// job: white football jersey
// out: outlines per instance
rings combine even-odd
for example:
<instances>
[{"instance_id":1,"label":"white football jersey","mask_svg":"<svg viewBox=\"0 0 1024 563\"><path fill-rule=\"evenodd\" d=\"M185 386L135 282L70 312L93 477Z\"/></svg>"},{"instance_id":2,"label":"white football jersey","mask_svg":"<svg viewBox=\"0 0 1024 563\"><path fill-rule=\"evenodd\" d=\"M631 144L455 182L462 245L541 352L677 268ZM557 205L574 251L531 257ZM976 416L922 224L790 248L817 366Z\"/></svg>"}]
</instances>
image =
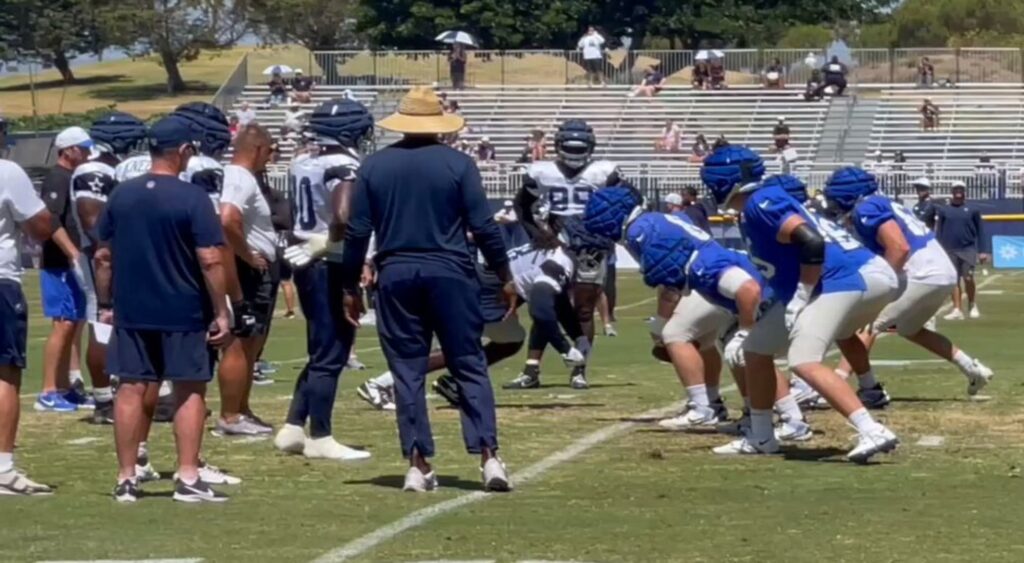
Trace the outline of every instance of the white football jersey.
<instances>
[{"instance_id":1,"label":"white football jersey","mask_svg":"<svg viewBox=\"0 0 1024 563\"><path fill-rule=\"evenodd\" d=\"M115 178L117 182L122 182L145 174L150 171L152 162L149 154L138 154L122 161L115 169Z\"/></svg>"},{"instance_id":2,"label":"white football jersey","mask_svg":"<svg viewBox=\"0 0 1024 563\"><path fill-rule=\"evenodd\" d=\"M528 244L509 250L507 254L510 260L510 268L517 292L521 298L526 299L533 286L538 283L544 283L549 285L557 291L561 291L572 280L575 266L573 260L564 249L540 250Z\"/></svg>"},{"instance_id":3,"label":"white football jersey","mask_svg":"<svg viewBox=\"0 0 1024 563\"><path fill-rule=\"evenodd\" d=\"M606 160L596 160L591 162L573 177L567 177L554 161L534 162L527 168L525 186L533 195L547 202L551 214L563 216L575 216L582 215L591 193L598 189L606 187L612 182L617 182L620 175L616 164Z\"/></svg>"},{"instance_id":4,"label":"white football jersey","mask_svg":"<svg viewBox=\"0 0 1024 563\"><path fill-rule=\"evenodd\" d=\"M86 235L78 211L77 200L82 199L89 199L105 203L117 183L115 168L105 163L97 161L90 161L80 165L74 170L71 181L71 208L82 249L91 247L91 239Z\"/></svg>"},{"instance_id":5,"label":"white football jersey","mask_svg":"<svg viewBox=\"0 0 1024 563\"><path fill-rule=\"evenodd\" d=\"M203 155L195 155L190 158L185 171L181 173L180 180L198 185L206 191L215 209L219 213L220 197L223 186L223 167L221 163L211 157Z\"/></svg>"},{"instance_id":6,"label":"white football jersey","mask_svg":"<svg viewBox=\"0 0 1024 563\"><path fill-rule=\"evenodd\" d=\"M296 160L292 163L290 172L294 196L294 222L293 233L297 238L305 239L314 234L327 234L332 220L331 195L338 183L346 180L353 181L360 163L358 159L349 154L335 153ZM337 250L328 254L328 260L341 260Z\"/></svg>"}]
</instances>

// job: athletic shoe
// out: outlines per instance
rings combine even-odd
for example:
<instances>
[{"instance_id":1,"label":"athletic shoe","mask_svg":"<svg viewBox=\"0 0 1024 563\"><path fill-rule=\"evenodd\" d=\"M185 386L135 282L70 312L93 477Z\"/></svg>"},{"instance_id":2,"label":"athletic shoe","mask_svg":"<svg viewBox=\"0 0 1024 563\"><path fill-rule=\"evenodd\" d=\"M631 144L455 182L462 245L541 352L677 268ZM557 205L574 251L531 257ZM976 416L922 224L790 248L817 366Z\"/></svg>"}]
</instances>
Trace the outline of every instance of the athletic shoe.
<instances>
[{"instance_id":1,"label":"athletic shoe","mask_svg":"<svg viewBox=\"0 0 1024 563\"><path fill-rule=\"evenodd\" d=\"M780 418L780 422L775 429L775 436L777 440L782 441L800 442L810 440L813 436L813 432L809 424L804 421L790 420L788 416L782 415Z\"/></svg>"},{"instance_id":2,"label":"athletic shoe","mask_svg":"<svg viewBox=\"0 0 1024 563\"><path fill-rule=\"evenodd\" d=\"M970 367L965 373L969 381L967 392L969 396L975 396L986 386L994 375L994 371L984 365L975 358Z\"/></svg>"},{"instance_id":3,"label":"athletic shoe","mask_svg":"<svg viewBox=\"0 0 1024 563\"><path fill-rule=\"evenodd\" d=\"M258 386L263 386L275 384L275 380L269 377L266 372L265 372L258 367L254 369L253 376L253 385Z\"/></svg>"},{"instance_id":4,"label":"athletic shoe","mask_svg":"<svg viewBox=\"0 0 1024 563\"><path fill-rule=\"evenodd\" d=\"M430 492L434 490L439 486L437 480L434 470L425 474L419 469L412 465L406 473L402 490L408 492Z\"/></svg>"},{"instance_id":5,"label":"athletic shoe","mask_svg":"<svg viewBox=\"0 0 1024 563\"><path fill-rule=\"evenodd\" d=\"M889 394L885 390L879 382L873 387L868 389L860 388L857 391L857 395L860 400L866 409L882 409L889 405L891 401Z\"/></svg>"},{"instance_id":6,"label":"athletic shoe","mask_svg":"<svg viewBox=\"0 0 1024 563\"><path fill-rule=\"evenodd\" d=\"M710 406L714 411L715 415L718 419L719 422L725 421L729 419L729 415L728 410L724 403L724 400L720 397L711 403Z\"/></svg>"},{"instance_id":7,"label":"athletic shoe","mask_svg":"<svg viewBox=\"0 0 1024 563\"><path fill-rule=\"evenodd\" d=\"M483 487L485 492L510 492L513 488L511 481L507 474L505 464L496 456L487 460L487 461L481 469L482 473Z\"/></svg>"},{"instance_id":8,"label":"athletic shoe","mask_svg":"<svg viewBox=\"0 0 1024 563\"><path fill-rule=\"evenodd\" d=\"M176 409L173 394L161 395L158 399L157 406L155 410L153 421L156 422L172 422L173 420Z\"/></svg>"},{"instance_id":9,"label":"athletic shoe","mask_svg":"<svg viewBox=\"0 0 1024 563\"><path fill-rule=\"evenodd\" d=\"M304 457L314 459L326 459L345 462L360 461L366 460L371 457L371 453L367 451L354 449L339 443L331 436L319 438L311 438L306 440L303 452Z\"/></svg>"},{"instance_id":10,"label":"athletic shoe","mask_svg":"<svg viewBox=\"0 0 1024 563\"><path fill-rule=\"evenodd\" d=\"M584 366L577 366L573 368L570 377L570 388L577 390L584 390L589 389L589 384L587 380Z\"/></svg>"},{"instance_id":11,"label":"athletic shoe","mask_svg":"<svg viewBox=\"0 0 1024 563\"><path fill-rule=\"evenodd\" d=\"M112 495L116 501L120 503L133 503L138 500L139 492L138 480L126 479L117 483Z\"/></svg>"},{"instance_id":12,"label":"athletic shoe","mask_svg":"<svg viewBox=\"0 0 1024 563\"><path fill-rule=\"evenodd\" d=\"M68 401L64 395L59 392L46 392L38 395L33 409L40 412L56 412L61 413L77 411L78 405Z\"/></svg>"},{"instance_id":13,"label":"athletic shoe","mask_svg":"<svg viewBox=\"0 0 1024 563\"><path fill-rule=\"evenodd\" d=\"M274 439L274 446L280 451L293 454L302 454L305 446L306 436L303 427L286 423L281 428L277 433Z\"/></svg>"},{"instance_id":14,"label":"athletic shoe","mask_svg":"<svg viewBox=\"0 0 1024 563\"><path fill-rule=\"evenodd\" d=\"M273 434L273 426L265 421L260 417L251 412L248 413L241 416L243 416L256 425L267 429L266 434Z\"/></svg>"},{"instance_id":15,"label":"athletic shoe","mask_svg":"<svg viewBox=\"0 0 1024 563\"><path fill-rule=\"evenodd\" d=\"M368 380L362 384L357 388L357 395L377 410L384 410L395 411L395 406L394 401L390 389L381 386L377 384L372 380Z\"/></svg>"},{"instance_id":16,"label":"athletic shoe","mask_svg":"<svg viewBox=\"0 0 1024 563\"><path fill-rule=\"evenodd\" d=\"M954 308L951 312L944 316L943 317L944 320L962 320L965 318L962 311L959 309Z\"/></svg>"},{"instance_id":17,"label":"athletic shoe","mask_svg":"<svg viewBox=\"0 0 1024 563\"><path fill-rule=\"evenodd\" d=\"M360 317L359 322L361 326L376 326L377 322L375 312L376 311L372 309L367 311L364 315Z\"/></svg>"},{"instance_id":18,"label":"athletic shoe","mask_svg":"<svg viewBox=\"0 0 1024 563\"><path fill-rule=\"evenodd\" d=\"M162 479L159 473L146 458L144 465L141 461L137 461L135 468L137 480L141 483L155 481Z\"/></svg>"},{"instance_id":19,"label":"athletic shoe","mask_svg":"<svg viewBox=\"0 0 1024 563\"><path fill-rule=\"evenodd\" d=\"M715 454L722 455L769 455L776 454L780 452L778 441L773 436L771 439L759 442L754 442L752 438L744 437L722 446L717 447L712 450Z\"/></svg>"},{"instance_id":20,"label":"athletic shoe","mask_svg":"<svg viewBox=\"0 0 1024 563\"><path fill-rule=\"evenodd\" d=\"M539 365L526 365L518 376L510 382L503 385L503 389L532 389L540 387L540 369Z\"/></svg>"},{"instance_id":21,"label":"athletic shoe","mask_svg":"<svg viewBox=\"0 0 1024 563\"><path fill-rule=\"evenodd\" d=\"M245 415L240 415L236 421L232 422L227 421L222 418L218 418L212 434L219 436L258 436L267 435L273 433L273 429L269 427L260 425Z\"/></svg>"},{"instance_id":22,"label":"athletic shoe","mask_svg":"<svg viewBox=\"0 0 1024 563\"><path fill-rule=\"evenodd\" d=\"M741 417L734 422L717 425L717 431L723 434L735 436L744 436L748 433L751 426L750 414L748 410L744 409Z\"/></svg>"},{"instance_id":23,"label":"athletic shoe","mask_svg":"<svg viewBox=\"0 0 1024 563\"><path fill-rule=\"evenodd\" d=\"M432 387L433 391L445 399L452 407L459 408L460 404L460 389L456 380L452 375L445 373L440 376L433 382Z\"/></svg>"},{"instance_id":24,"label":"athletic shoe","mask_svg":"<svg viewBox=\"0 0 1024 563\"><path fill-rule=\"evenodd\" d=\"M31 481L25 474L13 468L7 471L0 473L0 496L44 496L53 494L52 487Z\"/></svg>"},{"instance_id":25,"label":"athletic shoe","mask_svg":"<svg viewBox=\"0 0 1024 563\"><path fill-rule=\"evenodd\" d=\"M981 316L980 311L977 306L978 305L973 305L970 310L969 315L970 319L979 319Z\"/></svg>"},{"instance_id":26,"label":"athletic shoe","mask_svg":"<svg viewBox=\"0 0 1024 563\"><path fill-rule=\"evenodd\" d=\"M107 401L105 402L97 402L89 420L92 424L101 425L114 424L114 416L113 401Z\"/></svg>"},{"instance_id":27,"label":"athletic shoe","mask_svg":"<svg viewBox=\"0 0 1024 563\"><path fill-rule=\"evenodd\" d=\"M294 311L288 311L284 314L283 318L288 320L295 319L296 315Z\"/></svg>"},{"instance_id":28,"label":"athletic shoe","mask_svg":"<svg viewBox=\"0 0 1024 563\"><path fill-rule=\"evenodd\" d=\"M72 388L72 389L64 393L65 400L77 406L79 410L90 410L95 408L95 400L87 393L79 393L76 389Z\"/></svg>"},{"instance_id":29,"label":"athletic shoe","mask_svg":"<svg viewBox=\"0 0 1024 563\"><path fill-rule=\"evenodd\" d=\"M358 371L364 370L368 367L363 363L355 356L351 356L347 362L344 369Z\"/></svg>"},{"instance_id":30,"label":"athletic shoe","mask_svg":"<svg viewBox=\"0 0 1024 563\"><path fill-rule=\"evenodd\" d=\"M188 484L179 479L176 479L173 500L178 502L195 503L207 502L222 503L228 500L227 495L213 490L208 483L199 478L194 483Z\"/></svg>"},{"instance_id":31,"label":"athletic shoe","mask_svg":"<svg viewBox=\"0 0 1024 563\"><path fill-rule=\"evenodd\" d=\"M238 477L230 475L227 472L200 459L200 466L198 472L200 480L210 485L227 485L229 486L241 484L242 479ZM174 480L178 481L178 475L176 471L173 477Z\"/></svg>"},{"instance_id":32,"label":"athletic shoe","mask_svg":"<svg viewBox=\"0 0 1024 563\"><path fill-rule=\"evenodd\" d=\"M265 360L261 360L256 363L255 369L263 374L270 375L277 373L278 369L275 364Z\"/></svg>"},{"instance_id":33,"label":"athletic shoe","mask_svg":"<svg viewBox=\"0 0 1024 563\"><path fill-rule=\"evenodd\" d=\"M609 323L604 325L604 332L605 336L612 337L617 337L618 334L613 324Z\"/></svg>"},{"instance_id":34,"label":"athletic shoe","mask_svg":"<svg viewBox=\"0 0 1024 563\"><path fill-rule=\"evenodd\" d=\"M887 453L896 449L899 444L899 439L888 429L885 426L879 425L874 431L860 435L857 445L847 453L847 460L857 463L865 463L869 461L871 457L879 453Z\"/></svg>"},{"instance_id":35,"label":"athletic shoe","mask_svg":"<svg viewBox=\"0 0 1024 563\"><path fill-rule=\"evenodd\" d=\"M799 406L803 408L813 405L821 396L808 384L801 378L794 376L790 381L790 393Z\"/></svg>"},{"instance_id":36,"label":"athletic shoe","mask_svg":"<svg viewBox=\"0 0 1024 563\"><path fill-rule=\"evenodd\" d=\"M701 407L688 402L686 411L678 416L657 421L659 426L666 429L676 431L682 431L697 428L715 427L720 421L716 414L715 410L709 407Z\"/></svg>"}]
</instances>

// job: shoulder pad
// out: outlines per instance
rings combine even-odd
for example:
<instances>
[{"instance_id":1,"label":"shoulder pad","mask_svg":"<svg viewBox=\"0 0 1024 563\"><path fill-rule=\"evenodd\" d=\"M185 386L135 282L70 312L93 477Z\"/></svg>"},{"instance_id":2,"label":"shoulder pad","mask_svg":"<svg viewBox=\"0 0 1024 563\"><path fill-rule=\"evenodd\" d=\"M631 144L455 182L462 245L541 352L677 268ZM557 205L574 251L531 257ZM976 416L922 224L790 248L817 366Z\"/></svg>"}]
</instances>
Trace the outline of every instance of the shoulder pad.
<instances>
[{"instance_id":1,"label":"shoulder pad","mask_svg":"<svg viewBox=\"0 0 1024 563\"><path fill-rule=\"evenodd\" d=\"M112 174L106 171L96 170L90 171L76 172L72 180L72 192L74 196L85 195L108 196L116 185L117 183Z\"/></svg>"},{"instance_id":2,"label":"shoulder pad","mask_svg":"<svg viewBox=\"0 0 1024 563\"><path fill-rule=\"evenodd\" d=\"M621 176L617 165L611 161L605 160L595 160L588 165L585 172L595 183L599 182L601 186L607 184L608 180L612 178L616 180Z\"/></svg>"},{"instance_id":3,"label":"shoulder pad","mask_svg":"<svg viewBox=\"0 0 1024 563\"><path fill-rule=\"evenodd\" d=\"M223 169L217 168L206 168L206 169L195 171L191 177L190 182L203 188L208 194L215 193L219 194L222 190L223 180Z\"/></svg>"}]
</instances>

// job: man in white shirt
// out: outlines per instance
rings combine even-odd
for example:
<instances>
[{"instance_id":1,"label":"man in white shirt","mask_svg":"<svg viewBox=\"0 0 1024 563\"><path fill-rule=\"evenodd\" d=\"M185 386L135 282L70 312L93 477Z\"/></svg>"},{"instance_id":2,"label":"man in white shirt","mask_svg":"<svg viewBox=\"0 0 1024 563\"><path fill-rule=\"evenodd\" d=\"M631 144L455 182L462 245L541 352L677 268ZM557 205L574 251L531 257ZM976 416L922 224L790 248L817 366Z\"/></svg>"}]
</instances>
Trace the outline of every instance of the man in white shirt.
<instances>
[{"instance_id":1,"label":"man in white shirt","mask_svg":"<svg viewBox=\"0 0 1024 563\"><path fill-rule=\"evenodd\" d=\"M602 86L606 85L603 69L604 63L604 39L593 26L589 26L586 33L579 40L577 46L578 50L582 51L584 60L584 68L587 74L587 81L588 87L598 82Z\"/></svg>"},{"instance_id":2,"label":"man in white shirt","mask_svg":"<svg viewBox=\"0 0 1024 563\"><path fill-rule=\"evenodd\" d=\"M250 106L249 102L243 102L238 110L236 110L235 115L237 117L240 127L244 127L249 124L255 122L256 118L256 113Z\"/></svg>"},{"instance_id":3,"label":"man in white shirt","mask_svg":"<svg viewBox=\"0 0 1024 563\"><path fill-rule=\"evenodd\" d=\"M218 372L218 378L221 396L221 412L214 431L222 435L269 435L274 429L253 414L248 402L252 381L252 368L266 338L272 316L279 276L276 260L276 234L273 226L270 207L257 179L264 171L272 155L274 143L268 131L260 125L250 124L240 130L234 141L234 153L231 163L224 167L223 189L220 200L220 215L226 243L224 247L228 294L230 298L234 317L233 331L236 338L223 352Z\"/></svg>"},{"instance_id":4,"label":"man in white shirt","mask_svg":"<svg viewBox=\"0 0 1024 563\"><path fill-rule=\"evenodd\" d=\"M287 135L293 132L297 134L301 132L305 122L305 113L297 103L293 103L285 110L282 134Z\"/></svg>"},{"instance_id":5,"label":"man in white shirt","mask_svg":"<svg viewBox=\"0 0 1024 563\"><path fill-rule=\"evenodd\" d=\"M58 226L43 201L38 197L28 176L16 163L0 159L0 495L41 495L53 493L50 487L32 481L23 473L15 469L13 453L20 412L19 395L22 371L26 366L26 352L28 323L27 306L21 286L20 229L36 240L48 240ZM0 130L0 146L5 145L5 134Z\"/></svg>"}]
</instances>

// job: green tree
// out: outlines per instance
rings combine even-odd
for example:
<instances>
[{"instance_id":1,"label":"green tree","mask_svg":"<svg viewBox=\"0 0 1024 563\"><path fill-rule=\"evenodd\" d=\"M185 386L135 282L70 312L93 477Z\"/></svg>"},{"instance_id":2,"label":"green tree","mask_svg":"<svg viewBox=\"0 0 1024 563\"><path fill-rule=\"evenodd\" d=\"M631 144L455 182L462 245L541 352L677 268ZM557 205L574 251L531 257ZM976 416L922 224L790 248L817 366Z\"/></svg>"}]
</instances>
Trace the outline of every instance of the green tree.
<instances>
[{"instance_id":1,"label":"green tree","mask_svg":"<svg viewBox=\"0 0 1024 563\"><path fill-rule=\"evenodd\" d=\"M358 36L355 31L357 2L353 0L252 0L251 21L260 37L269 42L278 43L297 43L311 50L326 50L355 46L358 42Z\"/></svg>"},{"instance_id":2,"label":"green tree","mask_svg":"<svg viewBox=\"0 0 1024 563\"><path fill-rule=\"evenodd\" d=\"M106 44L99 14L109 6L102 0L5 0L0 3L0 37L5 38L0 48L0 55L9 60L15 60L26 57L39 58L53 63L66 83L74 81L74 75L69 60L81 53L100 53Z\"/></svg>"},{"instance_id":3,"label":"green tree","mask_svg":"<svg viewBox=\"0 0 1024 563\"><path fill-rule=\"evenodd\" d=\"M819 25L797 25L788 29L776 45L780 48L789 49L821 49L828 45L833 39L833 31L827 28Z\"/></svg>"}]
</instances>

